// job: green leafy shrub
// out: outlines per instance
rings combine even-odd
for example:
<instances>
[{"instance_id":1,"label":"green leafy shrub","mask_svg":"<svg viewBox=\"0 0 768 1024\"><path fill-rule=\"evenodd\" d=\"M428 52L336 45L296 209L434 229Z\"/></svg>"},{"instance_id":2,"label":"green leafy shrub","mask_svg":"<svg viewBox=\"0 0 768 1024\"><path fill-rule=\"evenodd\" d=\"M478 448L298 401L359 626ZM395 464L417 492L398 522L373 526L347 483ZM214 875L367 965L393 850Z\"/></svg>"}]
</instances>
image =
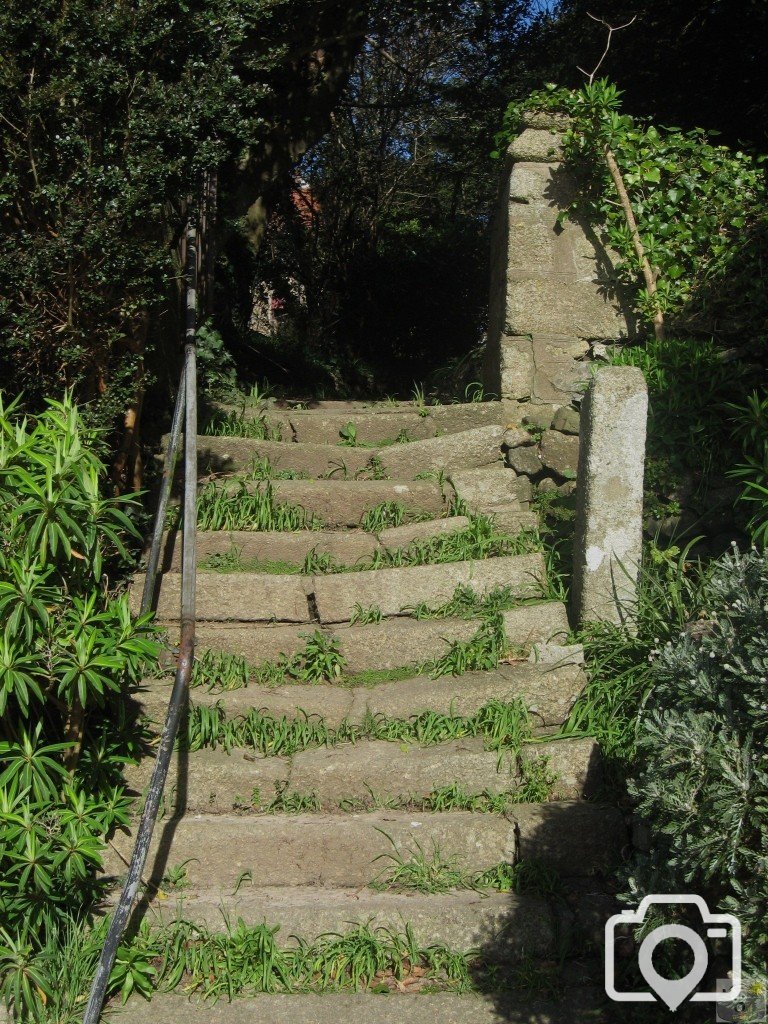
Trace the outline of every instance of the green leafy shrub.
<instances>
[{"instance_id":1,"label":"green leafy shrub","mask_svg":"<svg viewBox=\"0 0 768 1024\"><path fill-rule=\"evenodd\" d=\"M572 91L551 86L532 94L523 104L510 104L496 142L502 146L520 130L524 111L554 111L568 114L571 119L562 141L566 164L578 175L579 193L575 204L561 216L584 216L602 230L606 242L618 253L617 273L633 289L635 308L649 322L660 311L679 327L712 329L712 302L716 299L718 327L722 327L722 298L713 293L726 290L730 299L725 316L739 317L749 282L752 326L765 325L768 309L762 287L762 264L757 254L765 251L766 215L766 185L762 159L713 143L701 128L686 132L671 128L662 128L621 113L621 91L605 78ZM640 240L655 277L655 293L638 284L643 270L605 158L606 147L610 148L618 164L637 223ZM749 273L739 275L740 287L729 281L729 272L745 249L754 255ZM737 329L746 326L742 320L736 320Z\"/></svg>"},{"instance_id":2,"label":"green leafy shrub","mask_svg":"<svg viewBox=\"0 0 768 1024\"><path fill-rule=\"evenodd\" d=\"M131 620L127 595L112 592L108 575L127 558L126 540L137 534L129 516L131 501L101 497L104 468L97 454L97 438L84 429L79 413L68 397L62 402L49 401L46 410L33 421L22 417L17 404L0 407L0 679L0 986L6 1001L19 1009L32 1007L46 995L44 964L38 957L53 930L80 915L96 892L95 872L107 832L126 821L128 801L120 784L120 769L136 750L137 738L121 733L121 695L141 678L143 664L156 653L148 618Z\"/></svg>"},{"instance_id":3,"label":"green leafy shrub","mask_svg":"<svg viewBox=\"0 0 768 1024\"><path fill-rule=\"evenodd\" d=\"M768 726L768 557L754 550L744 555L735 552L718 559L704 587L702 616L656 652L651 666L652 684L637 726L637 766L631 784L641 818L648 824L653 838L650 855L639 864L631 889L652 892L698 892L720 909L731 911L742 921L746 959L764 975L768 945Z\"/></svg>"}]
</instances>

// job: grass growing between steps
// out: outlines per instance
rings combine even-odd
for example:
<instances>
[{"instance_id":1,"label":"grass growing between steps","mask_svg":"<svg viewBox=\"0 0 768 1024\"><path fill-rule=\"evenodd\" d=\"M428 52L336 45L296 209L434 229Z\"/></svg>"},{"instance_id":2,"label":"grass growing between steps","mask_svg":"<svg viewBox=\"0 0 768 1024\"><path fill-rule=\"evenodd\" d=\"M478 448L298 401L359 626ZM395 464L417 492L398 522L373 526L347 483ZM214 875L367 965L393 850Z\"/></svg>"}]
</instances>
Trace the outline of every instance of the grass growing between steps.
<instances>
[{"instance_id":1,"label":"grass growing between steps","mask_svg":"<svg viewBox=\"0 0 768 1024\"><path fill-rule=\"evenodd\" d=\"M241 479L236 481L236 491L229 492L212 482L206 484L199 493L197 505L199 530L216 531L270 531L291 532L323 528L320 520L309 514L302 508L287 502L278 501L269 482L261 489L249 491L246 482Z\"/></svg>"},{"instance_id":2,"label":"grass growing between steps","mask_svg":"<svg viewBox=\"0 0 768 1024\"><path fill-rule=\"evenodd\" d=\"M384 830L376 829L392 844L392 851L378 855L375 861L384 861L387 865L370 881L370 887L378 891L415 892L423 894L438 894L462 890L471 890L479 893L500 892L546 896L559 896L563 890L561 880L555 871L535 862L501 863L481 872L472 872L461 866L458 857L447 857L442 854L438 845L433 841L429 852L417 841L404 855Z\"/></svg>"},{"instance_id":3,"label":"grass growing between steps","mask_svg":"<svg viewBox=\"0 0 768 1024\"><path fill-rule=\"evenodd\" d=\"M289 756L308 748L369 740L377 740L426 746L463 738L481 736L488 750L514 751L533 738L529 715L525 703L517 699L510 702L493 700L484 705L473 716L455 716L429 711L408 719L392 719L369 715L358 725L345 722L335 729L329 728L319 716L304 715L297 718L277 717L252 709L246 714L228 720L222 704L194 705L189 712L184 743L188 750L246 748L266 756Z\"/></svg>"},{"instance_id":4,"label":"grass growing between steps","mask_svg":"<svg viewBox=\"0 0 768 1024\"><path fill-rule=\"evenodd\" d=\"M245 417L245 410L232 410L228 411L216 409L210 413L202 427L201 434L208 436L224 436L266 441L281 441L283 436L279 425L270 424L264 414L257 417Z\"/></svg>"}]
</instances>

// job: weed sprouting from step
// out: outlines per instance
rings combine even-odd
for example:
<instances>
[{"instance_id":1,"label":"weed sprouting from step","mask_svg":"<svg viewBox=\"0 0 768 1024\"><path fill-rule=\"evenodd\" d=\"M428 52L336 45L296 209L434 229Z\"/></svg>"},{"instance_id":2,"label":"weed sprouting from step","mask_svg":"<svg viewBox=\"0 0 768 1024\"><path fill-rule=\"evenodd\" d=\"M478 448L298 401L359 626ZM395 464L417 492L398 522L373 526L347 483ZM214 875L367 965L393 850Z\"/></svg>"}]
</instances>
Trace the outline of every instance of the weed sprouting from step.
<instances>
[{"instance_id":1,"label":"weed sprouting from step","mask_svg":"<svg viewBox=\"0 0 768 1024\"><path fill-rule=\"evenodd\" d=\"M208 648L196 654L191 683L192 687L200 686L211 690L215 688L223 691L237 689L247 686L251 674L251 670L247 662L243 657L225 652L219 652Z\"/></svg>"},{"instance_id":2,"label":"weed sprouting from step","mask_svg":"<svg viewBox=\"0 0 768 1024\"><path fill-rule=\"evenodd\" d=\"M385 480L390 478L383 463L381 457L378 453L374 453L363 468L357 471L354 478L357 480Z\"/></svg>"},{"instance_id":3,"label":"weed sprouting from step","mask_svg":"<svg viewBox=\"0 0 768 1024\"><path fill-rule=\"evenodd\" d=\"M199 530L224 531L294 531L321 528L320 522L301 508L286 502L278 501L270 484L266 483L265 487L250 490L244 480L236 480L234 493L211 481L201 491L198 498L198 526Z\"/></svg>"},{"instance_id":4,"label":"weed sprouting from step","mask_svg":"<svg viewBox=\"0 0 768 1024\"><path fill-rule=\"evenodd\" d=\"M379 504L366 511L361 520L361 527L365 532L378 533L385 529L402 525L406 518L406 507L399 501L387 501Z\"/></svg>"},{"instance_id":5,"label":"weed sprouting from step","mask_svg":"<svg viewBox=\"0 0 768 1024\"><path fill-rule=\"evenodd\" d=\"M319 575L336 573L341 571L345 568L340 565L332 554L328 552L319 552L315 546L307 554L301 567L301 573L305 575Z\"/></svg>"},{"instance_id":6,"label":"weed sprouting from step","mask_svg":"<svg viewBox=\"0 0 768 1024\"><path fill-rule=\"evenodd\" d=\"M307 640L304 650L289 660L289 674L300 683L316 683L337 680L341 675L346 662L340 651L339 639L316 630L313 634L299 634Z\"/></svg>"},{"instance_id":7,"label":"weed sprouting from step","mask_svg":"<svg viewBox=\"0 0 768 1024\"><path fill-rule=\"evenodd\" d=\"M515 792L515 803L543 803L549 800L554 787L558 780L558 776L550 767L550 759L546 756L530 757L521 753L518 757L518 771L521 782Z\"/></svg>"},{"instance_id":8,"label":"weed sprouting from step","mask_svg":"<svg viewBox=\"0 0 768 1024\"><path fill-rule=\"evenodd\" d=\"M202 427L202 434L209 436L227 436L266 441L282 441L282 433L279 425L270 423L263 414L257 417L246 417L244 410L214 410Z\"/></svg>"},{"instance_id":9,"label":"weed sprouting from step","mask_svg":"<svg viewBox=\"0 0 768 1024\"><path fill-rule=\"evenodd\" d=\"M319 812L322 807L316 793L302 793L297 791L289 790L287 782L275 782L275 796L265 808L265 813L272 814L298 814Z\"/></svg>"},{"instance_id":10,"label":"weed sprouting from step","mask_svg":"<svg viewBox=\"0 0 768 1024\"><path fill-rule=\"evenodd\" d=\"M270 459L265 456L253 456L249 469L240 475L243 479L251 481L284 480L309 479L308 473L287 469L279 470L272 466Z\"/></svg>"},{"instance_id":11,"label":"weed sprouting from step","mask_svg":"<svg viewBox=\"0 0 768 1024\"><path fill-rule=\"evenodd\" d=\"M353 610L350 620L351 625L359 624L363 625L380 623L383 619L381 608L376 605L364 607L359 603L356 603Z\"/></svg>"},{"instance_id":12,"label":"weed sprouting from step","mask_svg":"<svg viewBox=\"0 0 768 1024\"><path fill-rule=\"evenodd\" d=\"M450 643L446 652L436 658L425 667L433 679L448 675L461 675L470 671L482 671L495 669L506 652L507 644L501 615L497 615L484 621L469 640L455 640Z\"/></svg>"}]
</instances>

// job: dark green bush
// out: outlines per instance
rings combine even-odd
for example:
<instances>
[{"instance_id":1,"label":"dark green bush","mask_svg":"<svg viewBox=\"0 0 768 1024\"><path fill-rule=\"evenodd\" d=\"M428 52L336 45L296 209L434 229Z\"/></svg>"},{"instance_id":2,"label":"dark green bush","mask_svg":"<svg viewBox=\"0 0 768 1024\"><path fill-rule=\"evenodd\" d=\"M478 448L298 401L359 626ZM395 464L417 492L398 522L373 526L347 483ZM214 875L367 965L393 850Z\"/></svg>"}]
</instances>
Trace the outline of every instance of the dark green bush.
<instances>
[{"instance_id":1,"label":"dark green bush","mask_svg":"<svg viewBox=\"0 0 768 1024\"><path fill-rule=\"evenodd\" d=\"M651 852L639 865L631 887L640 892L696 892L706 897L713 908L734 913L743 924L746 961L761 974L765 973L768 944L768 653L768 557L756 550L743 555L735 551L716 561L705 584L701 617L653 655L652 684L637 725L637 762L630 788L636 799L638 815L648 824L652 837Z\"/></svg>"}]
</instances>

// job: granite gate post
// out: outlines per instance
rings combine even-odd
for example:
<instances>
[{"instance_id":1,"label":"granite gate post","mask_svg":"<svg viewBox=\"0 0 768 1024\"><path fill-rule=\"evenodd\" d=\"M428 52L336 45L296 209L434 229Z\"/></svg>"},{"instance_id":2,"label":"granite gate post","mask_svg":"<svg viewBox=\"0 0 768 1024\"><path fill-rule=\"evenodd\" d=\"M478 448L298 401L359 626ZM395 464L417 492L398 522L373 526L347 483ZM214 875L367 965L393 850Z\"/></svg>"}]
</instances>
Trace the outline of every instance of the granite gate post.
<instances>
[{"instance_id":1,"label":"granite gate post","mask_svg":"<svg viewBox=\"0 0 768 1024\"><path fill-rule=\"evenodd\" d=\"M579 626L589 621L604 620L631 625L631 613L636 600L637 582L642 549L643 484L648 397L644 376L637 367L616 367L598 368L589 386L581 408L581 442L579 459L572 599L573 621Z\"/></svg>"}]
</instances>

